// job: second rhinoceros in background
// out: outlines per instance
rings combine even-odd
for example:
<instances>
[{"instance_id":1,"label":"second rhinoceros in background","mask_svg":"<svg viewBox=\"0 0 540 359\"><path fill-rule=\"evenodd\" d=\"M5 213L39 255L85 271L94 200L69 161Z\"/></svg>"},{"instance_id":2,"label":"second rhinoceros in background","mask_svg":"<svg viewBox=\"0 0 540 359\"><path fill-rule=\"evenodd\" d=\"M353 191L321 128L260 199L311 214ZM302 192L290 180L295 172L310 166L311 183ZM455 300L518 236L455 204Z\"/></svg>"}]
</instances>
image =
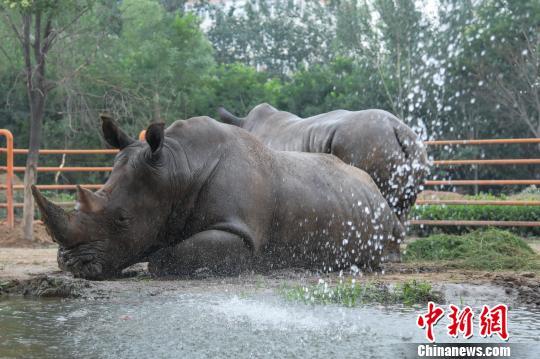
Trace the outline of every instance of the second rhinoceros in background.
<instances>
[{"instance_id":1,"label":"second rhinoceros in background","mask_svg":"<svg viewBox=\"0 0 540 359\"><path fill-rule=\"evenodd\" d=\"M264 103L253 108L245 118L236 117L223 108L217 109L223 122L241 127L253 134L269 147L276 150L294 151L333 154L345 162L367 172L373 179L383 195L403 223L414 202L429 171L429 162L424 145L414 132L396 117L385 111L375 109L354 112L342 110L338 110L307 118L301 118L291 113L278 110L268 104Z\"/></svg>"},{"instance_id":2,"label":"second rhinoceros in background","mask_svg":"<svg viewBox=\"0 0 540 359\"><path fill-rule=\"evenodd\" d=\"M257 260L279 266L303 266L327 271L342 268L373 268L379 265L388 243L401 240L404 234L403 227L367 174L329 155L275 151L268 148L245 130L204 117L175 122L165 130L163 124L152 124L146 132L146 142L136 141L124 133L110 117L103 117L103 128L106 141L120 150L109 178L101 189L95 193L79 188L79 205L74 212L68 213L43 197L35 186L33 192L44 222L55 241L59 243L59 265L79 277L98 279L114 276L127 266L151 258L150 268L159 273L189 273L201 267L209 267L219 272L232 272L242 263Z\"/></svg>"}]
</instances>

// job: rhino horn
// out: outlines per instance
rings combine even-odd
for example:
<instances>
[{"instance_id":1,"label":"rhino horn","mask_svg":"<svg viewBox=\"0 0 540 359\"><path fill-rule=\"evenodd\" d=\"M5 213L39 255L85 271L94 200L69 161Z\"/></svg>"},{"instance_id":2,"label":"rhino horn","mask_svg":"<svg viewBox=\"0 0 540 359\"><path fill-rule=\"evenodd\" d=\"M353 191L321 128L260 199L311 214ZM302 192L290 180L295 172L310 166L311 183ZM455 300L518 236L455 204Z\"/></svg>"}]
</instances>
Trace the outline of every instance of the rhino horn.
<instances>
[{"instance_id":1,"label":"rhino horn","mask_svg":"<svg viewBox=\"0 0 540 359\"><path fill-rule=\"evenodd\" d=\"M77 186L78 209L83 212L89 213L93 212L97 212L103 209L103 202L101 198L97 196L91 191L83 188L78 185Z\"/></svg>"},{"instance_id":2,"label":"rhino horn","mask_svg":"<svg viewBox=\"0 0 540 359\"><path fill-rule=\"evenodd\" d=\"M64 246L69 247L71 243L69 239L69 217L62 208L48 200L40 193L36 186L32 185L31 187L33 196L39 208L43 222L44 222L48 232L56 242Z\"/></svg>"}]
</instances>

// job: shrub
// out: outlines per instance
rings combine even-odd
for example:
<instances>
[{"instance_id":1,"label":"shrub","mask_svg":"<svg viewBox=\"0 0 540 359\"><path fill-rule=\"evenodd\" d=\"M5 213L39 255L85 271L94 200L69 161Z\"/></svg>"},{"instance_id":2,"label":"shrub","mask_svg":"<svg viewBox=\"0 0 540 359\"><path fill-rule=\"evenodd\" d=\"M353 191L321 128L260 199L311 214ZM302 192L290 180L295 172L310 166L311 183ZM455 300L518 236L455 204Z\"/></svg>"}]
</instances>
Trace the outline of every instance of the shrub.
<instances>
[{"instance_id":1,"label":"shrub","mask_svg":"<svg viewBox=\"0 0 540 359\"><path fill-rule=\"evenodd\" d=\"M422 205L414 207L411 213L411 218L431 220L482 220L505 221L538 221L540 218L540 206L506 206L484 205ZM478 227L456 226L427 226L420 228L416 226L411 227L412 233L419 235L426 235L432 233L434 229L444 233L453 233L455 234L468 232ZM513 227L508 230L514 233L528 236L532 235L536 236L540 235L540 227Z\"/></svg>"}]
</instances>

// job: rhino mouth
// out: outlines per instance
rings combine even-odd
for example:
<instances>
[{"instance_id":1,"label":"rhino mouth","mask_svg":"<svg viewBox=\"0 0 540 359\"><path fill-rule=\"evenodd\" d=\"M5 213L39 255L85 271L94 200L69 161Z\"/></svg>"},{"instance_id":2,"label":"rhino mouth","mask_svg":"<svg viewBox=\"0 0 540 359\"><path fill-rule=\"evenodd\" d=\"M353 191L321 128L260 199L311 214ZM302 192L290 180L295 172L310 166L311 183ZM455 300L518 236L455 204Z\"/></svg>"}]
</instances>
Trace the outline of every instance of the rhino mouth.
<instances>
[{"instance_id":1,"label":"rhino mouth","mask_svg":"<svg viewBox=\"0 0 540 359\"><path fill-rule=\"evenodd\" d=\"M61 245L59 248L57 258L59 267L63 270L71 272L74 277L95 280L101 280L117 276L119 271L111 265L107 259L107 245L106 241L94 241L89 243L85 243L71 248L67 248Z\"/></svg>"}]
</instances>

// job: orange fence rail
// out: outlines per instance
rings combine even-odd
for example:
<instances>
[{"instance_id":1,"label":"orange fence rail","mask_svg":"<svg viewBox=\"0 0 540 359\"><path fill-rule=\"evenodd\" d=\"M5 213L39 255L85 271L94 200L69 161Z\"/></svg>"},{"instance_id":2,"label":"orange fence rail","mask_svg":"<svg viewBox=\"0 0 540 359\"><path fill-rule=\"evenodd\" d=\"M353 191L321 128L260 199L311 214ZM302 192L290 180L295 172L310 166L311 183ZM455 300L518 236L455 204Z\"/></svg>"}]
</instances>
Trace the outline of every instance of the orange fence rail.
<instances>
[{"instance_id":1,"label":"orange fence rail","mask_svg":"<svg viewBox=\"0 0 540 359\"><path fill-rule=\"evenodd\" d=\"M5 166L0 166L0 172L6 172L6 180L4 184L0 184L0 191L6 191L6 203L0 203L0 208L5 208L7 213L6 220L8 226L13 227L15 222L14 209L22 207L22 203L14 203L13 191L23 190L24 185L13 185L14 173L20 172L24 173L26 167L14 166L14 156L28 154L28 149L13 149L13 136L10 131L0 129L0 136L6 137L6 148L0 148L0 154L5 153L6 159ZM436 166L489 165L535 165L540 164L540 158L532 158L530 159L485 159L439 160L432 162ZM480 185L540 185L540 180L531 179L525 180L521 179L511 180L491 180L482 179L478 180L426 180L426 186L457 186ZM468 145L522 144L540 144L540 138L523 138L521 139L456 140L426 141L425 144L431 146ZM540 222L498 221L459 221L411 220L409 224L420 225L430 225L505 226L540 226ZM540 201L510 201L452 200L417 200L416 205L434 204L439 205L485 205L520 206L540 206ZM112 149L42 149L39 154L48 155L54 154L79 155L117 154L118 150ZM38 167L38 172L110 172L112 167L104 166L102 167ZM36 187L43 190L76 190L76 185L66 184L62 185L50 184L43 184ZM99 189L103 185L95 184L81 185L89 189ZM146 131L140 131L139 140L144 140ZM74 203L64 202L60 205L68 206Z\"/></svg>"},{"instance_id":2,"label":"orange fence rail","mask_svg":"<svg viewBox=\"0 0 540 359\"><path fill-rule=\"evenodd\" d=\"M540 221L500 221L478 220L437 220L415 219L408 222L412 225L437 226L482 226L513 227L540 227ZM486 205L509 206L540 206L540 201L512 201L490 200L419 200L414 204L419 205ZM519 165L540 164L540 159L534 158L529 159L484 159L462 160L443 160L433 161L433 165L440 166L481 165ZM430 146L469 145L523 144L540 144L540 138L523 138L521 139L498 139L476 140L452 140L426 141L425 144ZM459 185L540 185L540 180L529 179L527 180L430 180L426 181L426 186Z\"/></svg>"},{"instance_id":3,"label":"orange fence rail","mask_svg":"<svg viewBox=\"0 0 540 359\"><path fill-rule=\"evenodd\" d=\"M112 171L112 167L37 167L38 172L108 172ZM13 167L13 172L25 172L25 167ZM4 171L8 168L5 166L0 166L0 171L4 170Z\"/></svg>"},{"instance_id":4,"label":"orange fence rail","mask_svg":"<svg viewBox=\"0 0 540 359\"><path fill-rule=\"evenodd\" d=\"M0 185L0 191L5 191L6 195L6 203L0 203L0 208L5 208L7 213L6 218L6 223L8 227L13 228L15 223L15 215L14 208L19 208L23 207L23 203L14 203L14 199L13 192L24 189L24 185L13 185L14 173L19 172L25 173L25 167L18 166L14 166L14 156L28 154L28 149L14 149L13 134L8 130L4 129L0 129L0 135L6 138L6 147L0 147L0 154L5 153L6 157L5 166L0 166L0 172L6 172L6 182ZM99 155L104 154L113 155L119 152L115 149L42 149L38 152L42 155L60 154L69 155ZM38 167L37 172L108 172L112 171L112 167ZM45 185L36 186L42 190L75 190L77 185ZM103 185L93 184L81 185L88 189L99 189ZM141 131L139 135L139 140L144 140L146 131ZM64 206L74 205L69 202L59 203Z\"/></svg>"},{"instance_id":5,"label":"orange fence rail","mask_svg":"<svg viewBox=\"0 0 540 359\"><path fill-rule=\"evenodd\" d=\"M4 129L0 129L0 135L4 136L6 140L6 170L6 181L5 186L6 198L6 202L5 204L7 212L6 219L7 224L10 228L14 228L14 214L13 191L12 185L13 177L13 169L14 165L13 158L13 136L10 131Z\"/></svg>"}]
</instances>

